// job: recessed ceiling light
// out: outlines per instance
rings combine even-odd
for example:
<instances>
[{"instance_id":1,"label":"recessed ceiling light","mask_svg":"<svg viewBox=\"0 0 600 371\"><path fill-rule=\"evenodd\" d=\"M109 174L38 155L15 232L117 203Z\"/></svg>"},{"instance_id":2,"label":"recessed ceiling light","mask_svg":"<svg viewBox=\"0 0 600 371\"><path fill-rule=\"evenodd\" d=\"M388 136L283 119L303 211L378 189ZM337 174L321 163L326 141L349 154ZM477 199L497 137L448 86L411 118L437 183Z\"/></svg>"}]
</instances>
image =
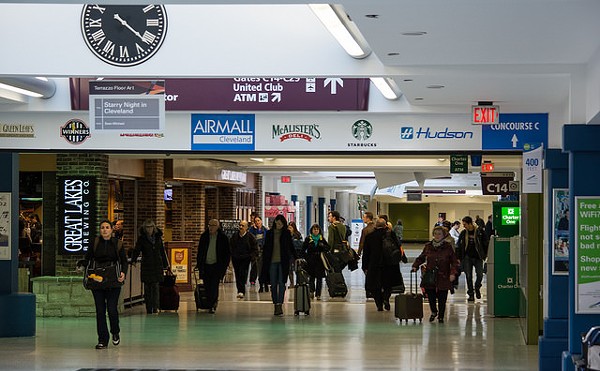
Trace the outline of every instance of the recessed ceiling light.
<instances>
[{"instance_id":1,"label":"recessed ceiling light","mask_svg":"<svg viewBox=\"0 0 600 371\"><path fill-rule=\"evenodd\" d=\"M441 89L446 87L443 85L428 85L427 88L432 89Z\"/></svg>"},{"instance_id":2,"label":"recessed ceiling light","mask_svg":"<svg viewBox=\"0 0 600 371\"><path fill-rule=\"evenodd\" d=\"M423 36L427 34L427 32L421 31L411 31L407 32L402 32L401 35L406 36Z\"/></svg>"},{"instance_id":3,"label":"recessed ceiling light","mask_svg":"<svg viewBox=\"0 0 600 371\"><path fill-rule=\"evenodd\" d=\"M438 158L438 161L443 162L447 161L446 160L446 158Z\"/></svg>"},{"instance_id":4,"label":"recessed ceiling light","mask_svg":"<svg viewBox=\"0 0 600 371\"><path fill-rule=\"evenodd\" d=\"M379 15L377 14L369 14L365 15L365 17L373 19L375 19L379 18Z\"/></svg>"},{"instance_id":5,"label":"recessed ceiling light","mask_svg":"<svg viewBox=\"0 0 600 371\"><path fill-rule=\"evenodd\" d=\"M401 54L398 52L391 52L386 54L389 56L397 56Z\"/></svg>"},{"instance_id":6,"label":"recessed ceiling light","mask_svg":"<svg viewBox=\"0 0 600 371\"><path fill-rule=\"evenodd\" d=\"M421 101L425 99L422 97L417 97L413 99L416 101Z\"/></svg>"},{"instance_id":7,"label":"recessed ceiling light","mask_svg":"<svg viewBox=\"0 0 600 371\"><path fill-rule=\"evenodd\" d=\"M403 79L404 82L412 82L413 80L414 79L406 78L408 79Z\"/></svg>"}]
</instances>

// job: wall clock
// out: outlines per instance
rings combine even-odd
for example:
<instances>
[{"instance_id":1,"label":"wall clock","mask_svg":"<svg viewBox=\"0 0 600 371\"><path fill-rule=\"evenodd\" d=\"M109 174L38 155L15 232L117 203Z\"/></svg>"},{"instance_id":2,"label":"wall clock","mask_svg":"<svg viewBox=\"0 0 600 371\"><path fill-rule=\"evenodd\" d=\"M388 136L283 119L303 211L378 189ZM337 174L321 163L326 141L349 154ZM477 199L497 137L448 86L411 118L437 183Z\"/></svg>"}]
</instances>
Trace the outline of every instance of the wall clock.
<instances>
[{"instance_id":1,"label":"wall clock","mask_svg":"<svg viewBox=\"0 0 600 371\"><path fill-rule=\"evenodd\" d=\"M87 45L96 56L105 62L117 66L127 67L140 64L151 58L159 49L165 39L167 28L167 18L164 6L160 5L85 5L82 12L81 21L82 32Z\"/></svg>"}]
</instances>

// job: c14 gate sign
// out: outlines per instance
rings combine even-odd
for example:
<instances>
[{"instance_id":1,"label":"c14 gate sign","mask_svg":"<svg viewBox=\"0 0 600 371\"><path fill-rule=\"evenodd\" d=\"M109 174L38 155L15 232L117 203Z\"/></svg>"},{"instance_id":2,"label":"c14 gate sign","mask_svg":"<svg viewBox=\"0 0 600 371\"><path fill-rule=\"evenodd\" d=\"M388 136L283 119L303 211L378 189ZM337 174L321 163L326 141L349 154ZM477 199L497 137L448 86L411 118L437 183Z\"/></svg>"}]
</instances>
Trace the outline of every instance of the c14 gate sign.
<instances>
[{"instance_id":1,"label":"c14 gate sign","mask_svg":"<svg viewBox=\"0 0 600 371\"><path fill-rule=\"evenodd\" d=\"M575 245L576 243L575 255L576 313L600 313L600 197L584 197L580 196L575 198Z\"/></svg>"}]
</instances>

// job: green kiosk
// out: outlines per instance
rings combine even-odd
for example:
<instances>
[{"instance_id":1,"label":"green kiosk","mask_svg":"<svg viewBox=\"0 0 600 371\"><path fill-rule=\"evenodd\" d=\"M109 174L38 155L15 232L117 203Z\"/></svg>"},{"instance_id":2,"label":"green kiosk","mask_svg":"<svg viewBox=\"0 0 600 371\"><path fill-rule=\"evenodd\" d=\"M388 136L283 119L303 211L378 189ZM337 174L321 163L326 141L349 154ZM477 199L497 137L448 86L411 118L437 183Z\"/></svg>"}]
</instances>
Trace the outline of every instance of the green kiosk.
<instances>
[{"instance_id":1,"label":"green kiosk","mask_svg":"<svg viewBox=\"0 0 600 371\"><path fill-rule=\"evenodd\" d=\"M520 208L518 202L511 201L503 202L493 202L493 223L496 235L490 238L487 265L487 282L488 314L500 317L519 317L519 290L518 263L520 247L519 229L520 219Z\"/></svg>"}]
</instances>

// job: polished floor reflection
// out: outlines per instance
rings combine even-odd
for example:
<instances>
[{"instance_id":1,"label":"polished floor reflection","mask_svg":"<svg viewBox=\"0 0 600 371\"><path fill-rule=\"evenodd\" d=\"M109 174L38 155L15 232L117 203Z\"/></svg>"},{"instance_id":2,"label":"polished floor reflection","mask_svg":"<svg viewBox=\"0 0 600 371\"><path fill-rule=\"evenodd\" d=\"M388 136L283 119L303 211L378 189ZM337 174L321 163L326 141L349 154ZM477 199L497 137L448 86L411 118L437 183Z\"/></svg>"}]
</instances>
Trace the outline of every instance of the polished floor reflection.
<instances>
[{"instance_id":1,"label":"polished floor reflection","mask_svg":"<svg viewBox=\"0 0 600 371\"><path fill-rule=\"evenodd\" d=\"M466 303L463 274L459 291L450 296L445 324L427 322L430 312L425 302L423 323L399 323L391 311L377 312L373 301L365 298L363 273L344 271L350 292L345 299L328 299L325 288L322 301L313 301L310 316L293 316L293 302L287 300L284 317L274 317L269 293L257 293L255 287L248 286L248 295L242 300L236 299L235 284L222 284L220 302L216 315L196 311L191 293L183 293L179 311L147 316L142 305L126 310L121 317L121 344L117 347L110 345L107 350L96 350L95 320L91 318L40 318L37 322L37 335L33 338L0 338L0 370L76 370L84 368L263 370L295 369L300 370L384 370L537 370L537 346L524 346L518 320L513 318L496 318L486 315L485 290L483 299L475 303ZM408 265L402 269L408 285Z\"/></svg>"}]
</instances>

